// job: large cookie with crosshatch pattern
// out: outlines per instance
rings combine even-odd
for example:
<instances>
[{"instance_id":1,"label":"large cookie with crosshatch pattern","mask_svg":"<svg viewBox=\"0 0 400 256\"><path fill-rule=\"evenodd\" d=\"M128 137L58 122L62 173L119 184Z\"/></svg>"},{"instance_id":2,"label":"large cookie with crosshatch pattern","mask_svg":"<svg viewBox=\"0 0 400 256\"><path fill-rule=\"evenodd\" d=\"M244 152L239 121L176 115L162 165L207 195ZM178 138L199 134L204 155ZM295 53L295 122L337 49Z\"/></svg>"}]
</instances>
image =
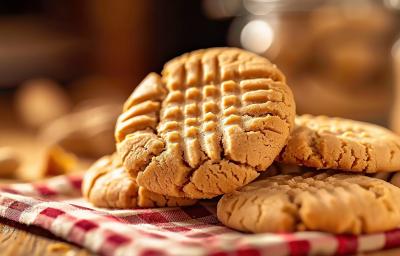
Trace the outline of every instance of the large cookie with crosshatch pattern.
<instances>
[{"instance_id":1,"label":"large cookie with crosshatch pattern","mask_svg":"<svg viewBox=\"0 0 400 256\"><path fill-rule=\"evenodd\" d=\"M116 131L117 151L125 168L137 179L138 184L153 192L171 196L194 198L211 198L234 190L250 182L270 166L285 144L294 125L295 105L290 88L286 85L285 78L279 69L264 58L249 52L234 48L213 48L187 53L168 62L162 72L162 77L153 73L148 75L136 89L125 103L123 112L117 122Z\"/></svg>"},{"instance_id":2,"label":"large cookie with crosshatch pattern","mask_svg":"<svg viewBox=\"0 0 400 256\"><path fill-rule=\"evenodd\" d=\"M277 159L279 161L286 164L291 164L322 169L338 169L357 172L371 173L396 171L400 170L400 137L392 132L384 128L377 125L346 119L321 116L302 115L295 118L296 126L287 144Z\"/></svg>"}]
</instances>

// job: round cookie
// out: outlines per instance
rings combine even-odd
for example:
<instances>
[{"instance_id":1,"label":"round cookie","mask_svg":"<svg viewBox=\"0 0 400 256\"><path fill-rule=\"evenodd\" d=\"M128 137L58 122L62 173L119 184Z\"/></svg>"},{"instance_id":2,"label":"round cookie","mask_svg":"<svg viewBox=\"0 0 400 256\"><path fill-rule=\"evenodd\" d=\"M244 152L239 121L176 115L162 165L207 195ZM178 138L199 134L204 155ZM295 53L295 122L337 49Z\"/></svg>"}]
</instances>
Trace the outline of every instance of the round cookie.
<instances>
[{"instance_id":1,"label":"round cookie","mask_svg":"<svg viewBox=\"0 0 400 256\"><path fill-rule=\"evenodd\" d=\"M299 165L321 169L340 169L348 171L371 173L376 172L384 172L400 170L400 137L385 128L373 124L338 118L332 118L324 116L316 116L305 115L301 116L297 116L295 122L295 128L287 144L277 159L282 163Z\"/></svg>"},{"instance_id":2,"label":"round cookie","mask_svg":"<svg viewBox=\"0 0 400 256\"><path fill-rule=\"evenodd\" d=\"M165 196L151 192L142 187L138 186L134 179L126 172L120 163L118 158L114 156L105 156L96 161L86 173L83 180L82 191L85 198L94 205L98 207L115 208L134 208L141 207L146 208L172 206L181 206L192 205L196 203L196 200L191 199L171 197Z\"/></svg>"},{"instance_id":3,"label":"round cookie","mask_svg":"<svg viewBox=\"0 0 400 256\"><path fill-rule=\"evenodd\" d=\"M217 205L217 217L225 225L231 228L246 232L260 233L265 232L288 232L309 230L328 232L338 234L355 234L381 232L395 228L400 225L400 189L382 180L355 174L335 173L331 171L324 172L308 172L301 175L280 175L261 179L249 184L238 191L223 196Z\"/></svg>"},{"instance_id":4,"label":"round cookie","mask_svg":"<svg viewBox=\"0 0 400 256\"><path fill-rule=\"evenodd\" d=\"M385 172L375 173L370 176L376 178L381 179L390 183L397 187L400 187L400 172L396 171L398 172L390 172L392 173Z\"/></svg>"},{"instance_id":5,"label":"round cookie","mask_svg":"<svg viewBox=\"0 0 400 256\"><path fill-rule=\"evenodd\" d=\"M125 103L123 112L117 122L115 135L117 143L117 151L125 168L133 177L137 177L138 184L156 193L172 196L192 198L211 198L234 190L252 181L271 164L286 143L291 130L294 126L295 106L292 93L279 69L263 57L235 48L211 48L185 54L172 60L165 65L161 77L153 73L147 76Z\"/></svg>"},{"instance_id":6,"label":"round cookie","mask_svg":"<svg viewBox=\"0 0 400 256\"><path fill-rule=\"evenodd\" d=\"M16 172L20 165L20 160L18 155L12 148L4 147L0 147L0 177L3 178L11 178L15 176Z\"/></svg>"}]
</instances>

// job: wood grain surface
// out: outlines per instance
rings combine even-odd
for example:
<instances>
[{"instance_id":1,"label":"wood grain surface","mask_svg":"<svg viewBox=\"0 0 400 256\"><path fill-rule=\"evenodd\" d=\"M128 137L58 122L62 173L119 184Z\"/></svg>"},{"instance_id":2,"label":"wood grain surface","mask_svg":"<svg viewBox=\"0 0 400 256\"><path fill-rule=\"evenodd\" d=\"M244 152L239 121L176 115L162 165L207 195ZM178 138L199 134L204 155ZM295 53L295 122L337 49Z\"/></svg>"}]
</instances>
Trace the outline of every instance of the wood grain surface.
<instances>
[{"instance_id":1,"label":"wood grain surface","mask_svg":"<svg viewBox=\"0 0 400 256\"><path fill-rule=\"evenodd\" d=\"M5 256L41 256L45 255L54 256L83 256L94 255L87 250L61 240L54 236L49 232L38 227L22 225L2 218L0 218L0 255Z\"/></svg>"}]
</instances>

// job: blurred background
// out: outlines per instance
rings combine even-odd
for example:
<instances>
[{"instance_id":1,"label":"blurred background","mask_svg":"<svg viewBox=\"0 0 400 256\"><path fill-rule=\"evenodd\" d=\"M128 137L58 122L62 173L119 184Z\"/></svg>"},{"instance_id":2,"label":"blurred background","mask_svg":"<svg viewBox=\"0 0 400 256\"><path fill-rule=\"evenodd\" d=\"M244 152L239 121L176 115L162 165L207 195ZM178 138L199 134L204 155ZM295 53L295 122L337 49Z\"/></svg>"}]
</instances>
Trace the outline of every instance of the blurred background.
<instances>
[{"instance_id":1,"label":"blurred background","mask_svg":"<svg viewBox=\"0 0 400 256\"><path fill-rule=\"evenodd\" d=\"M236 46L264 55L283 70L295 95L298 113L323 114L373 122L386 126L400 133L400 43L396 43L400 35L400 0L194 0L100 1L88 0L84 1L17 0L0 3L0 178L32 180L54 175L84 170L94 159L114 151L113 128L123 102L146 74L152 71L160 72L164 62L187 51L216 46Z\"/></svg>"}]
</instances>

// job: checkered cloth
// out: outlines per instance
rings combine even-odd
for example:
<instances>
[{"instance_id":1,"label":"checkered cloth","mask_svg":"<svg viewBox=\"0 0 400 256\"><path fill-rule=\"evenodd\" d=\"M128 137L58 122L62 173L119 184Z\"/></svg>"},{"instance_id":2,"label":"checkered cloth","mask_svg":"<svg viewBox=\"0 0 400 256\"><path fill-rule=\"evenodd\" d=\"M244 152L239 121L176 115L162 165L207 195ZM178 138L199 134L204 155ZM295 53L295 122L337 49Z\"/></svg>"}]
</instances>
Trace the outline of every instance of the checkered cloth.
<instances>
[{"instance_id":1,"label":"checkered cloth","mask_svg":"<svg viewBox=\"0 0 400 256\"><path fill-rule=\"evenodd\" d=\"M215 214L216 201L203 202L194 206L178 208L170 208L123 210L106 210L92 207L81 198L80 189L82 176L60 176L39 184L17 184L2 186L0 194L0 216L23 224L39 226L66 240L82 246L94 252L104 255L209 255L217 256L232 255L315 255L352 254L357 252L378 250L400 246L400 228L389 232L369 235L357 236L341 235L337 236L316 232L305 232L278 234L261 234L257 235L240 233L229 229L219 224Z\"/></svg>"}]
</instances>

